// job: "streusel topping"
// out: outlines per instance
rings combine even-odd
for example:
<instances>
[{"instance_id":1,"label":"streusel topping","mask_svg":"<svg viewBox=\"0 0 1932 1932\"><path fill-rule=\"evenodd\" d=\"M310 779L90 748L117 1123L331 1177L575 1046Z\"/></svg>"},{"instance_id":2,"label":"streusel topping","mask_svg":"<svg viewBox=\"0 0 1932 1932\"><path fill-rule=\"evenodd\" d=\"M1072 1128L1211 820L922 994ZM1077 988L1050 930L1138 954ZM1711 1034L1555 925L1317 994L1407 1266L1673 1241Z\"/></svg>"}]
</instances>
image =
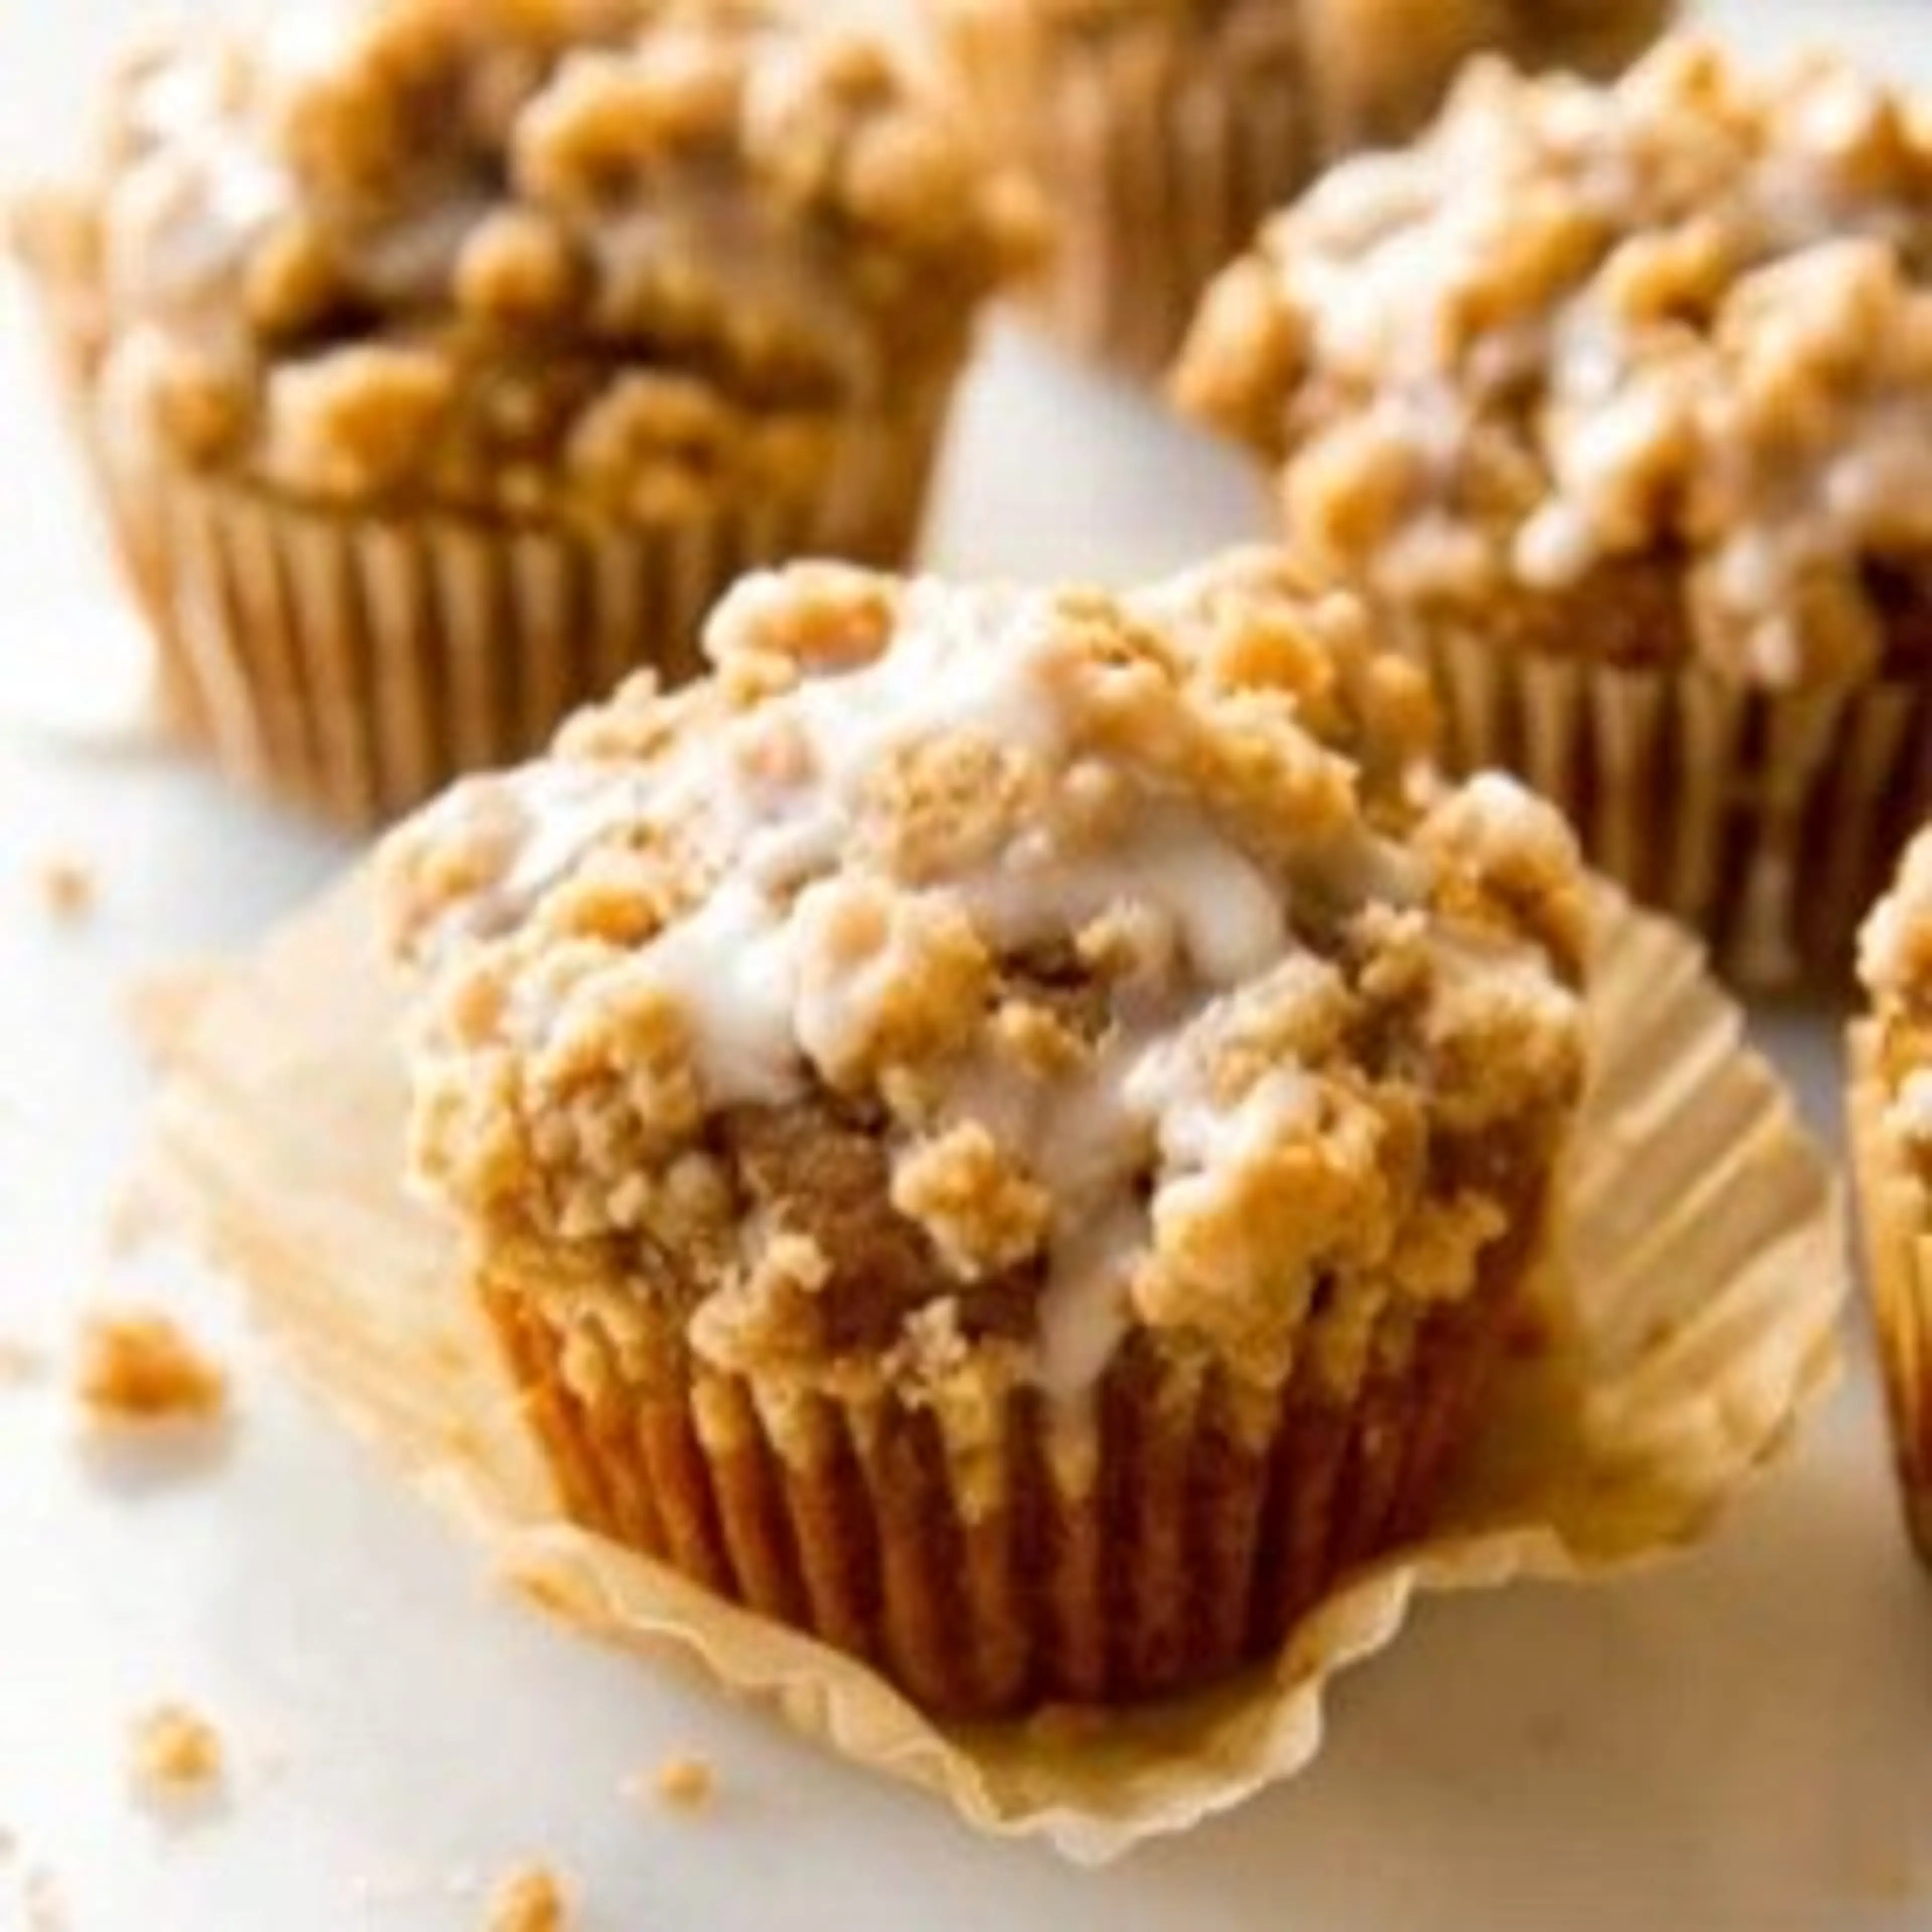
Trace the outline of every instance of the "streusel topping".
<instances>
[{"instance_id":1,"label":"streusel topping","mask_svg":"<svg viewBox=\"0 0 1932 1932\"><path fill-rule=\"evenodd\" d=\"M514 518L556 501L648 520L692 491L751 493L813 473L844 415L878 405L893 381L957 352L977 303L1032 242L1032 206L1012 182L984 166L968 130L870 39L748 0L348 0L240 38L207 30L131 55L118 77L92 178L28 204L19 224L26 247L98 335L106 395L134 430L195 465L242 470L299 498L335 505L412 496Z\"/></svg>"},{"instance_id":2,"label":"streusel topping","mask_svg":"<svg viewBox=\"0 0 1932 1932\"><path fill-rule=\"evenodd\" d=\"M1269 227L1256 254L1227 271L1206 303L1176 377L1185 404L1280 464L1285 512L1314 556L1403 608L1476 614L1538 598L1586 603L1635 563L1666 568L1684 604L1657 634L1736 680L1778 688L1861 679L1881 664L1888 586L1932 549L1932 119L1898 94L1822 56L1756 78L1702 40L1670 43L1613 87L1521 78L1490 64L1466 80L1434 130L1412 150L1345 164Z\"/></svg>"},{"instance_id":3,"label":"streusel topping","mask_svg":"<svg viewBox=\"0 0 1932 1932\"><path fill-rule=\"evenodd\" d=\"M382 866L393 941L422 982L414 1060L416 1170L480 1233L486 1256L528 1256L535 1273L688 1303L694 1345L725 1366L818 1366L857 1354L941 1372L982 1343L1018 1351L1054 1390L1087 1388L1136 1328L1273 1378L1311 1301L1344 1308L1391 1295L1424 1304L1461 1295L1550 1154L1579 1088L1584 889L1573 842L1554 813L1499 776L1448 790L1431 774L1430 709L1413 671L1373 648L1352 601L1315 596L1274 556L1251 552L1137 593L967 590L818 565L746 579L713 614L709 680L668 696L644 680L568 728L548 760L464 784L388 842Z\"/></svg>"},{"instance_id":4,"label":"streusel topping","mask_svg":"<svg viewBox=\"0 0 1932 1932\"><path fill-rule=\"evenodd\" d=\"M1879 1030L1880 1072L1892 1096L1891 1124L1912 1149L1927 1179L1932 1181L1932 834L1922 833L1906 849L1892 890L1868 918L1860 937L1858 974L1870 995Z\"/></svg>"}]
</instances>

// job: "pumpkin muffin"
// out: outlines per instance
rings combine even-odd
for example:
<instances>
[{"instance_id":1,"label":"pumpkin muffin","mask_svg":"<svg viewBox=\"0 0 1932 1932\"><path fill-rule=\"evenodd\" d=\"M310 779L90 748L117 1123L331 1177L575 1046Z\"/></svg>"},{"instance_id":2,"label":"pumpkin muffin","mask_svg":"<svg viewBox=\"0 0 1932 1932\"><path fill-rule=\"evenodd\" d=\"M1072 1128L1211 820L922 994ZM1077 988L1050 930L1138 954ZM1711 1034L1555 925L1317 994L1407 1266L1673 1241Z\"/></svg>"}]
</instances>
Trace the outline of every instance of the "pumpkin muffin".
<instances>
[{"instance_id":1,"label":"pumpkin muffin","mask_svg":"<svg viewBox=\"0 0 1932 1932\"><path fill-rule=\"evenodd\" d=\"M1361 587L1388 631L1430 668L1445 705L1452 769L1514 768L1566 808L1598 863L1704 932L1733 974L1761 982L1848 975L1853 933L1913 826L1932 812L1932 120L1886 86L1822 56L1757 77L1700 40L1663 48L1611 88L1484 68L1414 148L1342 166L1279 219L1208 296L1177 371L1180 400L1272 466L1292 539L1319 571Z\"/></svg>"},{"instance_id":2,"label":"pumpkin muffin","mask_svg":"<svg viewBox=\"0 0 1932 1932\"><path fill-rule=\"evenodd\" d=\"M1030 246L1030 198L987 169L953 112L866 38L787 17L752 0L349 0L245 37L204 28L130 53L110 88L102 140L85 178L28 197L13 225L50 320L75 422L112 507L126 560L154 623L172 709L225 766L350 823L388 815L463 771L530 754L569 710L643 662L688 675L704 610L741 568L805 553L898 563L914 542L933 454L980 301Z\"/></svg>"},{"instance_id":3,"label":"pumpkin muffin","mask_svg":"<svg viewBox=\"0 0 1932 1932\"><path fill-rule=\"evenodd\" d=\"M1060 244L1033 293L1038 315L1069 346L1139 377L1155 375L1172 356L1208 280L1249 244L1260 220L1339 155L1405 138L1427 121L1462 61L1479 50L1499 50L1525 62L1612 70L1648 43L1670 12L1669 0L932 0L943 48L979 119L999 135L1001 152L1025 158L1054 208Z\"/></svg>"},{"instance_id":4,"label":"pumpkin muffin","mask_svg":"<svg viewBox=\"0 0 1932 1932\"><path fill-rule=\"evenodd\" d=\"M874 1665L926 1709L976 1716L1177 1692L1270 1654L1336 1580L1427 1526L1543 1241L1556 1163L1581 1087L1585 887L1572 838L1555 813L1500 776L1449 789L1432 776L1426 694L1409 665L1372 649L1359 610L1254 552L1133 594L958 588L822 565L747 578L711 618L707 679L670 694L646 676L568 726L546 760L464 784L391 837L381 863L391 938L412 978L413 1172L465 1228L476 1280L572 1516Z\"/></svg>"},{"instance_id":5,"label":"pumpkin muffin","mask_svg":"<svg viewBox=\"0 0 1932 1932\"><path fill-rule=\"evenodd\" d=\"M1932 836L1922 835L1909 847L1892 891L1874 911L1861 934L1859 967L1871 1010L1852 1033L1851 1118L1854 1158L1876 1336L1909 1528L1926 1563L1932 1564Z\"/></svg>"}]
</instances>

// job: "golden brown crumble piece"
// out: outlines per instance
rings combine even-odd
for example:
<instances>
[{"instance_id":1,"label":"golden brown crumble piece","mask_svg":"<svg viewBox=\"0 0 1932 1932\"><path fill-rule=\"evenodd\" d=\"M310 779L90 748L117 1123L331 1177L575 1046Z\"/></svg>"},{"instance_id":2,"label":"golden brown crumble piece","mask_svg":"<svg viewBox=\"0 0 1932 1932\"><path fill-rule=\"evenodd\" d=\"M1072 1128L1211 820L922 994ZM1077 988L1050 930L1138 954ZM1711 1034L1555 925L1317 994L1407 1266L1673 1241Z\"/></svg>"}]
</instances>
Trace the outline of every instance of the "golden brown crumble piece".
<instances>
[{"instance_id":1,"label":"golden brown crumble piece","mask_svg":"<svg viewBox=\"0 0 1932 1932\"><path fill-rule=\"evenodd\" d=\"M206 1717L185 1705L168 1702L141 1713L134 1724L131 1737L130 1774L137 1794L150 1802L164 1803L204 1793L221 1784L225 1774L225 1750L220 1733Z\"/></svg>"},{"instance_id":2,"label":"golden brown crumble piece","mask_svg":"<svg viewBox=\"0 0 1932 1932\"><path fill-rule=\"evenodd\" d=\"M167 1315L155 1310L132 1310L94 1315L83 1323L75 1392L93 1424L104 1429L170 1422L209 1423L222 1415L229 1396L226 1374Z\"/></svg>"},{"instance_id":3,"label":"golden brown crumble piece","mask_svg":"<svg viewBox=\"0 0 1932 1932\"><path fill-rule=\"evenodd\" d=\"M485 1922L486 1932L566 1932L570 1918L568 1897L561 1880L548 1865L531 1864L515 1869L505 1875L492 1892Z\"/></svg>"},{"instance_id":4,"label":"golden brown crumble piece","mask_svg":"<svg viewBox=\"0 0 1932 1932\"><path fill-rule=\"evenodd\" d=\"M657 1768L652 1783L657 1800L670 1810L692 1814L710 1809L717 1797L718 1780L714 1767L705 1759L689 1754L678 1754L667 1758Z\"/></svg>"},{"instance_id":5,"label":"golden brown crumble piece","mask_svg":"<svg viewBox=\"0 0 1932 1932\"><path fill-rule=\"evenodd\" d=\"M49 857L40 864L36 877L39 895L50 916L62 924L75 924L86 920L96 908L98 886L95 874L91 865L78 858L63 855Z\"/></svg>"}]
</instances>

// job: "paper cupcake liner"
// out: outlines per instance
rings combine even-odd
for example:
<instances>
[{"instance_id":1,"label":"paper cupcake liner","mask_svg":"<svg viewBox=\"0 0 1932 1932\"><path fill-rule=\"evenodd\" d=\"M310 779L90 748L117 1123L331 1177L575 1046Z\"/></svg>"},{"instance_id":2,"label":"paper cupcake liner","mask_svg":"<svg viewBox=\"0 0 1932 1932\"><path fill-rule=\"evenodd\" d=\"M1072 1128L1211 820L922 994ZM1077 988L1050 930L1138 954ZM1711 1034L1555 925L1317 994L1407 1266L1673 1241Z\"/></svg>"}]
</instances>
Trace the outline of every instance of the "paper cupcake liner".
<instances>
[{"instance_id":1,"label":"paper cupcake liner","mask_svg":"<svg viewBox=\"0 0 1932 1932\"><path fill-rule=\"evenodd\" d=\"M1887 1123L1889 1099L1878 1064L1876 1028L1868 1022L1852 1029L1850 1121L1870 1304L1887 1402L1906 1526L1924 1562L1932 1567L1932 1204L1906 1148Z\"/></svg>"},{"instance_id":2,"label":"paper cupcake liner","mask_svg":"<svg viewBox=\"0 0 1932 1932\"><path fill-rule=\"evenodd\" d=\"M958 365L905 376L889 416L855 415L842 427L832 458L801 496L770 491L661 523L513 526L430 514L337 514L293 506L247 483L194 476L129 442L124 426L104 418L87 346L47 302L73 420L128 579L155 639L158 684L168 722L241 783L349 827L386 822L464 772L514 763L542 749L564 716L647 664L675 681L698 673L702 621L722 591L746 569L820 554L888 568L903 567L915 548Z\"/></svg>"},{"instance_id":3,"label":"paper cupcake liner","mask_svg":"<svg viewBox=\"0 0 1932 1932\"><path fill-rule=\"evenodd\" d=\"M944 1412L884 1396L848 1402L821 1393L770 1406L752 1382L707 1370L664 1328L640 1346L631 1318L621 1346L581 1311L506 1281L485 1291L486 1307L569 1516L581 1526L664 1561L724 1595L867 1662L928 1712L988 1718L1054 1703L1118 1705L1197 1688L1279 1649L1298 1617L1346 1574L1426 1525L1514 1306L1520 1257L1508 1255L1468 1305L1438 1311L1418 1328L1387 1320L1369 1352L1376 1367L1352 1392L1293 1382L1273 1399L1267 1428L1220 1372L1186 1372L1144 1351L1117 1365L1090 1403L1054 1406L1031 1390L1010 1395L989 1432L976 1412L972 1434L955 1440Z\"/></svg>"},{"instance_id":4,"label":"paper cupcake liner","mask_svg":"<svg viewBox=\"0 0 1932 1932\"><path fill-rule=\"evenodd\" d=\"M1078 352L1145 377L1162 369L1178 346L1206 282L1248 242L1262 217L1313 172L1318 136L1300 67L1298 28L1278 10L1272 32L1262 32L1256 20L1215 38L1150 14L1084 35L1055 28L1037 0L957 0L940 10L941 28L952 69L985 124L1001 130L1001 150L1025 156L1058 218L1055 253L1028 300L1045 326Z\"/></svg>"},{"instance_id":5,"label":"paper cupcake liner","mask_svg":"<svg viewBox=\"0 0 1932 1932\"><path fill-rule=\"evenodd\" d=\"M1858 923L1887 884L1904 842L1932 813L1932 681L1886 680L1848 690L1810 693L1751 691L1698 668L1627 668L1549 654L1504 653L1483 633L1445 624L1407 626L1405 640L1430 674L1442 706L1444 762L1460 773L1494 766L1513 770L1559 806L1576 826L1592 860L1644 903L1671 914L1702 934L1726 975L1756 987L1845 981Z\"/></svg>"},{"instance_id":6,"label":"paper cupcake liner","mask_svg":"<svg viewBox=\"0 0 1932 1932\"><path fill-rule=\"evenodd\" d=\"M1205 1693L1090 1717L961 1725L923 1716L871 1667L567 1520L448 1228L400 1184L406 1083L397 1041L400 994L376 956L368 881L358 874L191 1001L178 982L155 1014L166 1079L140 1196L146 1211L186 1231L230 1270L298 1375L478 1538L506 1575L561 1617L650 1656L676 1650L849 1758L933 1790L981 1830L1042 1836L1072 1858L1098 1862L1226 1808L1304 1769L1319 1749L1327 1684L1395 1636L1417 1590L1491 1587L1514 1576L1589 1577L1659 1555L1702 1534L1831 1384L1846 1274L1835 1188L1773 1073L1744 1045L1742 1020L1679 932L1605 892L1590 977L1592 1078L1558 1204L1555 1263L1538 1288L1541 1346L1508 1350L1484 1399L1484 1420L1420 1539L1359 1569L1303 1616L1278 1653ZM1226 1563L1239 1565L1244 1528L1231 1522Z\"/></svg>"}]
</instances>

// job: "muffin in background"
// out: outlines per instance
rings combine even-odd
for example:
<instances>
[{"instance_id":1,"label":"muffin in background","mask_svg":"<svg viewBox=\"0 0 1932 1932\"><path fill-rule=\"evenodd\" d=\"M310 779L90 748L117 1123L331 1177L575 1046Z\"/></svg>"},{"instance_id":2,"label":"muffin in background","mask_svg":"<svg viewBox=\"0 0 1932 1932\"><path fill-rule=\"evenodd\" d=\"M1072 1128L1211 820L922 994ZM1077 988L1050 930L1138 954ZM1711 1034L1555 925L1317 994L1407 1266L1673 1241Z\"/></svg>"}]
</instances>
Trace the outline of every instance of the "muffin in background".
<instances>
[{"instance_id":1,"label":"muffin in background","mask_svg":"<svg viewBox=\"0 0 1932 1932\"><path fill-rule=\"evenodd\" d=\"M1554 813L1504 778L1438 784L1421 679L1371 640L1349 599L1316 597L1274 556L1251 552L1132 594L959 588L820 565L747 578L711 619L709 678L666 695L647 678L569 725L548 759L463 784L390 836L380 862L388 930L412 980L412 1172L464 1230L475 1280L572 1516L873 1665L930 1712L984 1717L1063 1702L1120 1704L1201 1685L1269 1654L1337 1579L1426 1529L1523 1302L1581 1077L1585 890L1573 838Z\"/></svg>"},{"instance_id":2,"label":"muffin in background","mask_svg":"<svg viewBox=\"0 0 1932 1932\"><path fill-rule=\"evenodd\" d=\"M244 37L200 30L130 53L112 84L98 152L84 178L32 195L16 213L16 242L43 298L74 423L112 508L124 559L158 639L166 693L186 730L238 776L350 824L388 816L461 772L529 754L570 710L643 663L688 675L704 609L742 568L806 553L898 563L914 544L933 457L981 300L1037 242L1030 196L988 167L955 112L868 39L739 0L346 0Z\"/></svg>"},{"instance_id":3,"label":"muffin in background","mask_svg":"<svg viewBox=\"0 0 1932 1932\"><path fill-rule=\"evenodd\" d=\"M933 9L944 59L1002 152L1026 160L1055 215L1057 248L1030 296L1037 316L1069 346L1141 378L1156 375L1175 351L1202 290L1214 273L1249 244L1260 220L1338 155L1404 138L1429 118L1463 60L1480 50L1502 50L1525 62L1612 70L1645 46L1670 15L1669 0L922 0Z\"/></svg>"},{"instance_id":4,"label":"muffin in background","mask_svg":"<svg viewBox=\"0 0 1932 1932\"><path fill-rule=\"evenodd\" d=\"M1860 936L1859 974L1870 1004L1868 1016L1852 1030L1850 1109L1854 1171L1868 1264L1866 1273L1907 1527L1924 1562L1932 1566L1932 834L1922 833L1908 848L1892 890L1873 911Z\"/></svg>"},{"instance_id":5,"label":"muffin in background","mask_svg":"<svg viewBox=\"0 0 1932 1932\"><path fill-rule=\"evenodd\" d=\"M1276 220L1207 298L1174 379L1183 406L1247 446L1274 471L1290 539L1322 574L1362 588L1384 628L1430 668L1444 706L1452 769L1512 768L1563 806L1594 860L1646 900L1696 926L1734 976L1761 983L1847 978L1854 931L1912 831L1932 808L1932 120L1904 97L1823 56L1755 77L1712 46L1687 38L1660 49L1612 88L1484 68L1466 82L1436 129L1410 151L1345 164Z\"/></svg>"}]
</instances>

